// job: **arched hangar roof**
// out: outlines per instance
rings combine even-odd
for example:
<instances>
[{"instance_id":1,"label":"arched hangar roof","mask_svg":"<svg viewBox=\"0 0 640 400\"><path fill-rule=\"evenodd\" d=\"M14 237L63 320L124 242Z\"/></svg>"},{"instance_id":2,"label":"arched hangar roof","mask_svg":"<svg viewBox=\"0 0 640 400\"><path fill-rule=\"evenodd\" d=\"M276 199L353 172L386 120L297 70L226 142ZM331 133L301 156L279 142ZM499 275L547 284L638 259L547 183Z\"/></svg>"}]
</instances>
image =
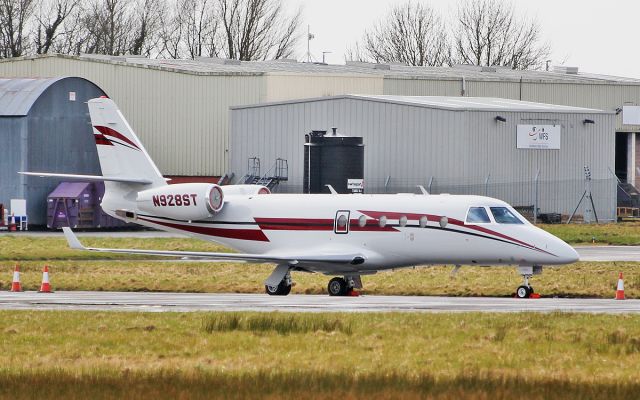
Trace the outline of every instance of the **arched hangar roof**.
<instances>
[{"instance_id":1,"label":"arched hangar roof","mask_svg":"<svg viewBox=\"0 0 640 400\"><path fill-rule=\"evenodd\" d=\"M96 86L95 84L83 78L77 77L56 77L54 78L0 78L0 117L23 116L27 115L35 103L45 91L57 82L68 79L75 79L84 80Z\"/></svg>"}]
</instances>

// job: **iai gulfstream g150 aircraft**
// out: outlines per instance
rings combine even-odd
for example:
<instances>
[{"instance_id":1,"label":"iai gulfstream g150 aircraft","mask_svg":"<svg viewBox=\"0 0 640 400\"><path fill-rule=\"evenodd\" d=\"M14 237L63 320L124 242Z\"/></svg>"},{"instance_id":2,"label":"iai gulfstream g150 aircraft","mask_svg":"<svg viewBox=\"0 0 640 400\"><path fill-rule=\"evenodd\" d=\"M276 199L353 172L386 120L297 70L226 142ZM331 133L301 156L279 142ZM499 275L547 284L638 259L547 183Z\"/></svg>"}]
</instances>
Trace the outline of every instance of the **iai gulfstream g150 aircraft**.
<instances>
[{"instance_id":1,"label":"iai gulfstream g150 aircraft","mask_svg":"<svg viewBox=\"0 0 640 400\"><path fill-rule=\"evenodd\" d=\"M579 256L574 249L558 238L530 224L508 204L496 199L477 196L413 194L273 194L265 187L257 185L219 186L215 184L195 183L169 185L157 168L113 101L105 97L88 101L93 129L103 176L89 176L32 172L26 174L89 181L105 181L105 193L101 206L106 213L122 220L171 232L177 232L229 246L241 253L219 253L151 250L84 248L69 228L63 229L71 248L104 252L142 254L229 261L229 260L277 264L265 283L266 292L271 295L287 295L292 287L291 271L314 272L335 276L328 284L329 295L345 295L362 286L361 276L388 269L434 264L517 266L525 281L516 291L518 297L530 297L533 291L528 279L542 270L542 265L560 265L576 262Z\"/></svg>"}]
</instances>

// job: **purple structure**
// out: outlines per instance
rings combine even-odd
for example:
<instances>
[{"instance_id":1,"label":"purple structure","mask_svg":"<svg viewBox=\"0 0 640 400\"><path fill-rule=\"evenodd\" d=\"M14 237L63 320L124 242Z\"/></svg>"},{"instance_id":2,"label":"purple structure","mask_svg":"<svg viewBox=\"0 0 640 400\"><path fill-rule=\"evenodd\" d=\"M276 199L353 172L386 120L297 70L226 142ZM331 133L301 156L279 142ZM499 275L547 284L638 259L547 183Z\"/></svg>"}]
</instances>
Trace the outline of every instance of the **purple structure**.
<instances>
[{"instance_id":1,"label":"purple structure","mask_svg":"<svg viewBox=\"0 0 640 400\"><path fill-rule=\"evenodd\" d=\"M128 226L125 222L114 218L103 212L100 206L101 200L104 194L104 183L72 182L62 182L49 195L47 201L47 227L50 229L58 229L64 227L69 227L79 229L108 228L114 228Z\"/></svg>"}]
</instances>

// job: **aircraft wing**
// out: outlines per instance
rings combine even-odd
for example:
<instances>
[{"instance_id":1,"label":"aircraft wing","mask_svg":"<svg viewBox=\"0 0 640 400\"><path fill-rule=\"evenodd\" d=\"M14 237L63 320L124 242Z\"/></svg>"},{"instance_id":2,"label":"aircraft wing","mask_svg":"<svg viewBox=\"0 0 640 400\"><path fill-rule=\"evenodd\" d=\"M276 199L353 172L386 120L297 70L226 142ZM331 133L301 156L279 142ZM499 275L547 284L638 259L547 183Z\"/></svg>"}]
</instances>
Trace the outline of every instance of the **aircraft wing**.
<instances>
[{"instance_id":1,"label":"aircraft wing","mask_svg":"<svg viewBox=\"0 0 640 400\"><path fill-rule=\"evenodd\" d=\"M70 248L74 249L99 252L134 254L158 256L194 258L213 261L234 261L258 263L269 263L286 264L293 266L302 263L320 263L358 265L364 263L365 259L364 255L358 254L321 254L307 255L299 254L273 255L226 253L181 251L152 250L96 248L83 246L71 229L67 227L62 227L63 231Z\"/></svg>"}]
</instances>

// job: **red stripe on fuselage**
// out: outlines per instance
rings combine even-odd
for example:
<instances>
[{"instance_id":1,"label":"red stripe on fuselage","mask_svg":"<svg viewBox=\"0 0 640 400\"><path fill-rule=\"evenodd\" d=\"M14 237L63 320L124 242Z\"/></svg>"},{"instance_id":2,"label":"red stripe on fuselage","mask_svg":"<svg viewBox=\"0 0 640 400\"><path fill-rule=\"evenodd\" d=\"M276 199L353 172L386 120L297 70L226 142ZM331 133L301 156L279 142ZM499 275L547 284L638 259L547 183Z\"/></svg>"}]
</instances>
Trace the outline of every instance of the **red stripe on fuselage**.
<instances>
[{"instance_id":1,"label":"red stripe on fuselage","mask_svg":"<svg viewBox=\"0 0 640 400\"><path fill-rule=\"evenodd\" d=\"M301 231L334 231L334 219L308 219L276 218L254 218L262 230ZM385 227L380 227L377 221L367 221L366 226L360 227L357 219L350 219L350 231L357 231L380 232L398 232L395 228L387 226Z\"/></svg>"},{"instance_id":2,"label":"red stripe on fuselage","mask_svg":"<svg viewBox=\"0 0 640 400\"><path fill-rule=\"evenodd\" d=\"M116 138L132 146L136 149L140 150L137 144L136 144L128 138L120 133L116 131L111 128L104 126L94 126L95 129L99 131L102 135L109 136Z\"/></svg>"},{"instance_id":3,"label":"red stripe on fuselage","mask_svg":"<svg viewBox=\"0 0 640 400\"><path fill-rule=\"evenodd\" d=\"M264 242L269 242L269 240L261 230L251 229L232 229L220 228L206 227L189 224L187 225L149 219L142 217L138 217L138 219L152 223L175 229L209 236L243 240L259 241Z\"/></svg>"}]
</instances>

